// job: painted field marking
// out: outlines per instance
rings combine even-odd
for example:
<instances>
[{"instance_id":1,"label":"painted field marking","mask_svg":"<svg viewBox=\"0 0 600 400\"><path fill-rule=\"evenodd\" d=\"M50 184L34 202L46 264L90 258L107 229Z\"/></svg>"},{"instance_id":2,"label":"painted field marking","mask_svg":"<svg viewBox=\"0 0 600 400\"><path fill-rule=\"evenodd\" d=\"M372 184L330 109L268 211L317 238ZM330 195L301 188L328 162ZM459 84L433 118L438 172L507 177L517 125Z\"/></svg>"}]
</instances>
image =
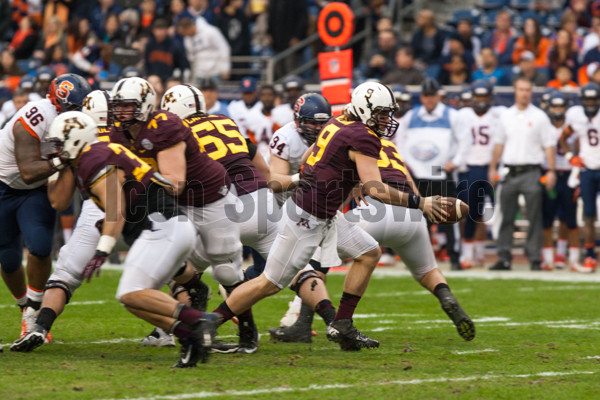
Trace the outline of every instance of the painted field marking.
<instances>
[{"instance_id":1,"label":"painted field marking","mask_svg":"<svg viewBox=\"0 0 600 400\"><path fill-rule=\"evenodd\" d=\"M476 354L484 352L496 352L499 350L493 349L484 349L480 350L476 350L458 351L453 351L452 353L459 355L468 354Z\"/></svg>"},{"instance_id":2,"label":"painted field marking","mask_svg":"<svg viewBox=\"0 0 600 400\"><path fill-rule=\"evenodd\" d=\"M555 377L579 375L591 375L598 374L598 371L573 371L569 372L555 371L526 374L504 374L492 375L494 374L447 378L416 379L408 380L397 380L371 383L367 382L363 382L356 384L311 385L303 387L278 387L241 391L236 390L217 392L204 391L193 393L185 393L173 395L161 395L149 397L127 398L121 398L129 400L175 400L234 396L250 396L264 394L304 392L310 392L323 390L340 389L349 389L358 387L377 386L392 386L417 385L433 383L464 382L482 380L486 381L490 380L511 379L546 377Z\"/></svg>"},{"instance_id":3,"label":"painted field marking","mask_svg":"<svg viewBox=\"0 0 600 400\"><path fill-rule=\"evenodd\" d=\"M408 291L386 292L379 292L369 293L364 297L385 297L408 296L415 296L428 295L432 295L428 290L422 289L423 290ZM452 291L453 294L469 293L473 290L469 288L465 288L463 289L457 289Z\"/></svg>"},{"instance_id":4,"label":"painted field marking","mask_svg":"<svg viewBox=\"0 0 600 400\"><path fill-rule=\"evenodd\" d=\"M600 283L600 274L581 274L568 271L558 271L550 272L522 270L503 271L473 270L453 271L442 269L443 273L446 277L453 278L464 278L476 280L527 280L552 282L595 283ZM373 279L384 279L391 276L410 277L411 275L409 271L398 268L392 268L386 269L380 268L376 268L373 274Z\"/></svg>"},{"instance_id":5,"label":"painted field marking","mask_svg":"<svg viewBox=\"0 0 600 400\"><path fill-rule=\"evenodd\" d=\"M96 301L91 301L71 302L70 301L69 306L73 306L73 305L77 306L84 305L93 305L104 304L108 302L107 300L98 300ZM0 305L0 309L8 308L17 307L16 303L12 303L14 304L2 304Z\"/></svg>"}]
</instances>

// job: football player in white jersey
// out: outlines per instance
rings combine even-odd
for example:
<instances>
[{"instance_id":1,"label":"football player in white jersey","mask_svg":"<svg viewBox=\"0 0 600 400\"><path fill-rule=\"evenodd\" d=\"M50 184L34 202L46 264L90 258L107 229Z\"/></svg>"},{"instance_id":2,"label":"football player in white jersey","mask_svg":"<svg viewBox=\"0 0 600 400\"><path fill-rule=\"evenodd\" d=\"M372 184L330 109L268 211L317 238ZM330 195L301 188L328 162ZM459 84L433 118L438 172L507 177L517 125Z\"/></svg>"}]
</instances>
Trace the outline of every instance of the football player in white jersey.
<instances>
[{"instance_id":1,"label":"football player in white jersey","mask_svg":"<svg viewBox=\"0 0 600 400\"><path fill-rule=\"evenodd\" d=\"M273 85L262 85L259 90L259 100L263 107L256 107L249 110L244 121L240 124L240 133L256 144L258 151L268 163L270 158L270 152L269 143L274 132L281 127L273 122L272 113L275 103L276 93Z\"/></svg>"},{"instance_id":2,"label":"football player in white jersey","mask_svg":"<svg viewBox=\"0 0 600 400\"><path fill-rule=\"evenodd\" d=\"M505 107L501 106L493 106L493 85L488 80L478 80L471 85L472 99L472 107L466 107L459 110L461 122L461 129L466 130L463 135L472 137L472 143L466 159L466 188L458 193L458 197L469 205L469 214L465 221L464 234L464 239L461 252L461 269L468 269L477 266L483 266L485 241L486 237L486 227L482 220L484 213L485 196L489 196L493 201L493 192L492 187L487 178L488 167L492 157L493 145L493 139L499 118Z\"/></svg>"},{"instance_id":3,"label":"football player in white jersey","mask_svg":"<svg viewBox=\"0 0 600 400\"><path fill-rule=\"evenodd\" d=\"M580 176L580 189L584 212L584 243L586 252L584 263L581 269L582 272L593 272L597 265L595 250L595 231L594 224L597 218L596 202L597 194L600 188L600 116L598 112L600 108L600 87L592 82L581 88L581 106L573 106L567 111L565 123L566 127L563 136L563 140L572 135L579 139L579 158L570 161L574 165L580 162L581 171ZM565 142L562 147L567 147Z\"/></svg>"},{"instance_id":4,"label":"football player in white jersey","mask_svg":"<svg viewBox=\"0 0 600 400\"><path fill-rule=\"evenodd\" d=\"M275 194L278 204L282 206L298 184L300 177L300 170L303 156L307 150L315 142L321 127L331 118L331 107L328 101L321 95L314 93L307 93L297 100L294 121L289 122L275 132L270 142L271 156L270 168L271 176L269 186ZM280 321L282 327L292 326L302 312L308 318L312 318L313 310L308 307L301 308L302 300L297 296L289 304L289 308ZM311 264L325 279L326 270L322 270L318 261L312 259Z\"/></svg>"},{"instance_id":5,"label":"football player in white jersey","mask_svg":"<svg viewBox=\"0 0 600 400\"><path fill-rule=\"evenodd\" d=\"M240 82L241 99L231 101L227 107L229 115L240 128L240 133L246 137L247 137L240 126L243 126L247 113L255 109L259 109L262 107L262 103L258 99L256 78L251 77L244 77Z\"/></svg>"},{"instance_id":6,"label":"football player in white jersey","mask_svg":"<svg viewBox=\"0 0 600 400\"><path fill-rule=\"evenodd\" d=\"M556 268L564 268L566 263L567 245L569 250L568 256L570 269L576 271L580 270L579 257L579 231L576 218L577 204L577 197L573 188L569 187L568 182L572 167L566 157L567 151L563 149L559 140L565 128L565 116L568 106L568 101L563 93L555 91L548 100L547 113L553 125L557 146L555 160L555 165L557 173L557 182L553 191L544 191L543 200L543 224L544 228L541 269L550 271ZM553 224L556 217L560 219L556 256L554 253ZM568 141L568 152L574 152L575 142L573 135ZM547 161L543 167L547 170Z\"/></svg>"},{"instance_id":7,"label":"football player in white jersey","mask_svg":"<svg viewBox=\"0 0 600 400\"><path fill-rule=\"evenodd\" d=\"M80 76L73 74L64 74L53 80L46 98L38 101L28 103L16 113L0 132L0 224L2 231L0 238L0 262L3 278L13 296L23 311L21 336L28 330L28 325L34 322L42 300L43 290L51 271L51 262L50 255L56 214L48 200L46 184L49 176L64 168L65 164L60 158L44 159L41 155L40 145L45 141L51 123L58 114L66 111L80 109L83 99L91 90L89 84ZM22 265L22 253L23 239L29 251L27 258L27 280Z\"/></svg>"}]
</instances>

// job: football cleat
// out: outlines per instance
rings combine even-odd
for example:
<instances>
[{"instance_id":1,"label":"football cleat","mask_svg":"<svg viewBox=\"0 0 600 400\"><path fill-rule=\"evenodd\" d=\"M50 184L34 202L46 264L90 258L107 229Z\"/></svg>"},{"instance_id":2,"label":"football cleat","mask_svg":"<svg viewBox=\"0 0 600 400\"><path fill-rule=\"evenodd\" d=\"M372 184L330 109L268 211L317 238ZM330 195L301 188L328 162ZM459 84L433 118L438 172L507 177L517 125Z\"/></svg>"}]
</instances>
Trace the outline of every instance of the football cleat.
<instances>
[{"instance_id":1,"label":"football cleat","mask_svg":"<svg viewBox=\"0 0 600 400\"><path fill-rule=\"evenodd\" d=\"M299 316L296 322L291 326L287 327L273 328L269 329L272 340L285 342L312 343L312 333L315 332L311 330L314 316L314 312L311 307L310 307L302 303L300 310Z\"/></svg>"},{"instance_id":2,"label":"football cleat","mask_svg":"<svg viewBox=\"0 0 600 400\"><path fill-rule=\"evenodd\" d=\"M596 264L596 260L588 256L585 260L583 266L579 263L572 262L570 263L570 267L571 271L575 272L586 273L593 273L595 270Z\"/></svg>"},{"instance_id":3,"label":"football cleat","mask_svg":"<svg viewBox=\"0 0 600 400\"><path fill-rule=\"evenodd\" d=\"M26 307L22 312L22 317L21 330L20 337L24 337L28 333L33 331L35 327L37 318L39 311L34 309L31 307Z\"/></svg>"},{"instance_id":4,"label":"football cleat","mask_svg":"<svg viewBox=\"0 0 600 400\"><path fill-rule=\"evenodd\" d=\"M566 259L565 256L560 254L556 253L554 259L554 264L556 268L557 269L561 269L565 268L566 263Z\"/></svg>"},{"instance_id":5,"label":"football cleat","mask_svg":"<svg viewBox=\"0 0 600 400\"><path fill-rule=\"evenodd\" d=\"M466 259L461 262L460 263L461 269L472 269L474 266L473 260L471 259Z\"/></svg>"},{"instance_id":6,"label":"football cleat","mask_svg":"<svg viewBox=\"0 0 600 400\"><path fill-rule=\"evenodd\" d=\"M237 352L239 348L239 344L237 343L224 342L216 339L211 348L211 353L230 354L235 353Z\"/></svg>"},{"instance_id":7,"label":"football cleat","mask_svg":"<svg viewBox=\"0 0 600 400\"><path fill-rule=\"evenodd\" d=\"M383 253L380 258L378 262L377 266L392 266L396 264L396 259L394 255L387 253Z\"/></svg>"},{"instance_id":8,"label":"football cleat","mask_svg":"<svg viewBox=\"0 0 600 400\"><path fill-rule=\"evenodd\" d=\"M310 327L306 328L298 325L299 324L294 324L293 326L287 327L270 328L269 331L272 340L277 341L283 342L304 343L312 343L312 333Z\"/></svg>"},{"instance_id":9,"label":"football cleat","mask_svg":"<svg viewBox=\"0 0 600 400\"><path fill-rule=\"evenodd\" d=\"M181 342L181 353L180 358L176 364L171 367L173 368L189 368L196 367L197 363L201 358L201 347L196 342L196 337L191 337L179 342Z\"/></svg>"},{"instance_id":10,"label":"football cleat","mask_svg":"<svg viewBox=\"0 0 600 400\"><path fill-rule=\"evenodd\" d=\"M162 329L156 326L153 331L148 335L141 340L140 345L148 347L175 347L175 342L173 336Z\"/></svg>"},{"instance_id":11,"label":"football cleat","mask_svg":"<svg viewBox=\"0 0 600 400\"><path fill-rule=\"evenodd\" d=\"M243 354L251 354L255 353L258 349L259 334L256 326L253 321L251 323L247 322L243 322L239 324L239 333L240 337L239 342L239 347L236 352Z\"/></svg>"},{"instance_id":12,"label":"football cleat","mask_svg":"<svg viewBox=\"0 0 600 400\"><path fill-rule=\"evenodd\" d=\"M470 341L474 339L475 335L475 326L473 322L460 305L455 297L450 295L441 300L442 308L454 323L460 336L465 340Z\"/></svg>"},{"instance_id":13,"label":"football cleat","mask_svg":"<svg viewBox=\"0 0 600 400\"><path fill-rule=\"evenodd\" d=\"M180 358L176 364L171 367L176 368L188 368L195 367L198 361L205 363L208 359L210 352L215 340L216 330L219 323L219 315L215 313L204 313L200 319L193 324L193 334L187 338L180 341L182 346Z\"/></svg>"},{"instance_id":14,"label":"football cleat","mask_svg":"<svg viewBox=\"0 0 600 400\"><path fill-rule=\"evenodd\" d=\"M343 319L341 320L334 320L327 328L327 335L328 340L333 341L340 344L341 351L357 351L363 348L367 348L367 349L379 347L379 342L376 340L368 337L359 331L353 324L353 319Z\"/></svg>"},{"instance_id":15,"label":"football cleat","mask_svg":"<svg viewBox=\"0 0 600 400\"><path fill-rule=\"evenodd\" d=\"M299 316L301 307L301 304L296 304L293 302L289 302L289 308L281 319L280 322L280 326L282 327L286 327L291 326L295 323Z\"/></svg>"},{"instance_id":16,"label":"football cleat","mask_svg":"<svg viewBox=\"0 0 600 400\"><path fill-rule=\"evenodd\" d=\"M541 269L545 271L554 271L554 264L549 262L543 262L541 265Z\"/></svg>"},{"instance_id":17,"label":"football cleat","mask_svg":"<svg viewBox=\"0 0 600 400\"><path fill-rule=\"evenodd\" d=\"M30 352L44 344L48 332L46 331L40 326L36 324L31 331L27 333L22 337L18 339L11 345L10 350L17 352Z\"/></svg>"},{"instance_id":18,"label":"football cleat","mask_svg":"<svg viewBox=\"0 0 600 400\"><path fill-rule=\"evenodd\" d=\"M584 267L592 272L595 270L597 263L596 259L591 257L586 257L586 259L584 261Z\"/></svg>"},{"instance_id":19,"label":"football cleat","mask_svg":"<svg viewBox=\"0 0 600 400\"><path fill-rule=\"evenodd\" d=\"M511 263L507 261L499 260L498 262L491 267L490 266L489 270L494 271L500 271L507 270L511 270Z\"/></svg>"}]
</instances>

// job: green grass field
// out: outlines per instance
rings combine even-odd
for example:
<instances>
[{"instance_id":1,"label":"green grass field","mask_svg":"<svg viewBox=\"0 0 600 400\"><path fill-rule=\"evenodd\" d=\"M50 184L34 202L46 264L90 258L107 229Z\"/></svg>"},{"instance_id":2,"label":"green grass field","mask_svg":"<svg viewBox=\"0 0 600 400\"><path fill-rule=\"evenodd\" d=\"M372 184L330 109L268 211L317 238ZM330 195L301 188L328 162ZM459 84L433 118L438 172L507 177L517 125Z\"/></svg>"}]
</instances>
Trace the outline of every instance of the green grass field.
<instances>
[{"instance_id":1,"label":"green grass field","mask_svg":"<svg viewBox=\"0 0 600 400\"><path fill-rule=\"evenodd\" d=\"M169 367L178 359L178 348L145 348L138 345L139 340L151 330L150 326L126 312L114 298L119 271L103 271L100 278L82 287L53 328L55 343L43 346L29 354L11 353L7 346L18 336L20 315L5 287L0 289L1 337L5 352L0 355L0 399L166 399L225 398L278 399L284 398L321 399L545 399L600 399L600 282L595 276L591 282L547 282L536 280L507 280L452 277L449 281L455 295L476 322L478 336L471 342L462 341L434 298L407 276L375 275L358 309L355 322L358 328L381 342L380 349L355 353L341 352L336 344L327 341L323 322L315 318L315 328L318 332L311 345L274 343L268 337L267 329L277 324L293 295L288 290L258 304L253 311L262 335L259 352L253 355L213 355L208 362L194 369L178 370ZM339 302L343 275L330 275L328 284L335 305ZM219 329L219 334L229 340L236 340L234 324L228 323ZM215 282L208 278L213 292L210 308L221 301Z\"/></svg>"}]
</instances>

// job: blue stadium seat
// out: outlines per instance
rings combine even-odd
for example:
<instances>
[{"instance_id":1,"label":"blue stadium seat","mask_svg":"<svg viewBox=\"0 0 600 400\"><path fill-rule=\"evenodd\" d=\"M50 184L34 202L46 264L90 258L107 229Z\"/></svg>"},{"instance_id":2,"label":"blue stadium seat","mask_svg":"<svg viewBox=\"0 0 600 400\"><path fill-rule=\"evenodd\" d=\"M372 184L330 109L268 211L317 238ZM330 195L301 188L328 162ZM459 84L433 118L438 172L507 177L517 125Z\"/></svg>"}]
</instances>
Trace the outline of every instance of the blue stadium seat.
<instances>
[{"instance_id":1,"label":"blue stadium seat","mask_svg":"<svg viewBox=\"0 0 600 400\"><path fill-rule=\"evenodd\" d=\"M510 0L510 5L512 8L519 9L529 9L530 3L532 1L528 0Z\"/></svg>"},{"instance_id":2,"label":"blue stadium seat","mask_svg":"<svg viewBox=\"0 0 600 400\"><path fill-rule=\"evenodd\" d=\"M476 9L462 9L455 11L451 19L448 23L455 26L460 20L470 20L474 25L478 25L481 16L481 12Z\"/></svg>"},{"instance_id":3,"label":"blue stadium seat","mask_svg":"<svg viewBox=\"0 0 600 400\"><path fill-rule=\"evenodd\" d=\"M543 27L545 24L545 19L536 12L532 10L523 10L523 11L516 13L513 18L513 25L517 27L522 27L526 19L531 18L532 18L538 21Z\"/></svg>"},{"instance_id":4,"label":"blue stadium seat","mask_svg":"<svg viewBox=\"0 0 600 400\"><path fill-rule=\"evenodd\" d=\"M33 58L29 58L31 59L21 60L17 60L16 63L18 67L26 73L29 74L34 75L35 71L40 65L41 64L40 60L35 59Z\"/></svg>"},{"instance_id":5,"label":"blue stadium seat","mask_svg":"<svg viewBox=\"0 0 600 400\"><path fill-rule=\"evenodd\" d=\"M437 80L439 80L439 76L441 71L441 65L437 64L431 64L426 67L424 74L428 77L433 78Z\"/></svg>"},{"instance_id":6,"label":"blue stadium seat","mask_svg":"<svg viewBox=\"0 0 600 400\"><path fill-rule=\"evenodd\" d=\"M485 9L496 9L504 7L509 6L510 0L481 0L479 7Z\"/></svg>"},{"instance_id":7,"label":"blue stadium seat","mask_svg":"<svg viewBox=\"0 0 600 400\"><path fill-rule=\"evenodd\" d=\"M479 23L482 27L487 28L493 28L495 25L495 19L498 12L497 8L492 10L488 10L483 13L479 21Z\"/></svg>"},{"instance_id":8,"label":"blue stadium seat","mask_svg":"<svg viewBox=\"0 0 600 400\"><path fill-rule=\"evenodd\" d=\"M560 10L548 14L546 18L545 24L550 28L555 28L559 27L562 14L562 10Z\"/></svg>"},{"instance_id":9,"label":"blue stadium seat","mask_svg":"<svg viewBox=\"0 0 600 400\"><path fill-rule=\"evenodd\" d=\"M497 67L499 68L504 72L504 76L499 84L508 86L512 85L512 80L515 73L515 66L509 65L505 66L501 66Z\"/></svg>"}]
</instances>

